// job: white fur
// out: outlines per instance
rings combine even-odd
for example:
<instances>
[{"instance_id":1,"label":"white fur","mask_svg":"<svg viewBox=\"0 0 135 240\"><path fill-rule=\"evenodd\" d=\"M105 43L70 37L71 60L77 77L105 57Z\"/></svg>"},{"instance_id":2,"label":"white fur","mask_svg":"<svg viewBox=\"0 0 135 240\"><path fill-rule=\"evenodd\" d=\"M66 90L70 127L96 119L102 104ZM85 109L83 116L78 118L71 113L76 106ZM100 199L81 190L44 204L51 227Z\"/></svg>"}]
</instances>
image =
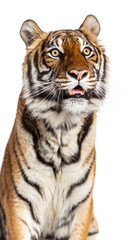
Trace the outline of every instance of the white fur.
<instances>
[{"instance_id":1,"label":"white fur","mask_svg":"<svg viewBox=\"0 0 135 240\"><path fill-rule=\"evenodd\" d=\"M52 168L46 166L39 162L36 157L35 151L33 147L33 143L32 138L30 134L26 132L24 133L25 130L22 128L17 130L21 131L22 139L29 147L25 152L25 158L29 159L29 163L30 169L25 166L25 171L28 176L33 182L37 182L41 186L43 197L41 197L33 187L29 185L20 178L17 185L18 187L18 191L23 194L23 196L29 199L33 206L34 213L37 217L40 223L40 225L37 224L32 220L30 215L21 216L27 223L33 234L36 235L36 231L40 234L43 233L43 236L54 231L56 231L56 235L62 235L67 233L68 229L66 226L63 230L57 232L56 229L59 224L60 226L61 219L66 218L73 205L76 204L84 198L91 189L93 183L93 179L90 174L88 179L84 185L76 187L69 198L67 200L67 193L71 185L76 182L84 176L84 172L88 169L88 165L83 166L84 158L86 158L88 153L87 154L85 150L90 140L93 135L94 127L92 127L90 131L85 140L86 145L82 145L82 151L83 153L79 162L70 165L64 166L60 170L56 178L55 177ZM79 131L83 121L83 119L78 118L78 125L67 133L63 132L59 128L56 132L58 137L56 141L52 134L48 132L46 136L42 121L38 123L40 127L41 132L44 137L43 142L46 138L49 140L55 142L55 152L49 152L50 156L54 155L56 164L57 160L60 164L61 159L58 158L57 153L58 147L61 146L61 142L68 145L61 147L61 151L65 156L69 156L74 153L72 150L73 148L76 153L78 147L77 144L77 134ZM69 217L69 221L72 217L72 213ZM92 145L88 148L91 150L93 146ZM59 122L60 124L60 117Z\"/></svg>"}]
</instances>

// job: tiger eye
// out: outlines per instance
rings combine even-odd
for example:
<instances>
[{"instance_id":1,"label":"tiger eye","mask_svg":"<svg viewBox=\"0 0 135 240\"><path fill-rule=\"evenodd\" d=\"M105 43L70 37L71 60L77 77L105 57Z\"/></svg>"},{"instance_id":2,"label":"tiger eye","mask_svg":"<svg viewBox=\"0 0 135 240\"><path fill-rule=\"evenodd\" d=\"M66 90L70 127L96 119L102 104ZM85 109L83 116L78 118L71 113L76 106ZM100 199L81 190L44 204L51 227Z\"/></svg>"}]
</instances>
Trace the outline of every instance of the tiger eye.
<instances>
[{"instance_id":1,"label":"tiger eye","mask_svg":"<svg viewBox=\"0 0 135 240\"><path fill-rule=\"evenodd\" d=\"M89 47L87 47L83 49L83 54L86 56L90 55L91 51Z\"/></svg>"},{"instance_id":2,"label":"tiger eye","mask_svg":"<svg viewBox=\"0 0 135 240\"><path fill-rule=\"evenodd\" d=\"M54 57L58 57L60 54L58 50L57 49L53 49L51 52L51 55Z\"/></svg>"}]
</instances>

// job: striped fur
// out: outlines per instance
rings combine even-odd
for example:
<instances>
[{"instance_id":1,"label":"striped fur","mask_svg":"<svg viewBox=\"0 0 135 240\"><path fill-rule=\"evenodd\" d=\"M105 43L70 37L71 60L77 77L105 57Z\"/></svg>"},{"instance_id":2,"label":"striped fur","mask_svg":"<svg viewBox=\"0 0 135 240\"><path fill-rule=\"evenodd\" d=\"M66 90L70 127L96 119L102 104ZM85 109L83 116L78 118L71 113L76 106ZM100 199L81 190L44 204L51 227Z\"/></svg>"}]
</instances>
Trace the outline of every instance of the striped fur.
<instances>
[{"instance_id":1,"label":"striped fur","mask_svg":"<svg viewBox=\"0 0 135 240\"><path fill-rule=\"evenodd\" d=\"M17 113L14 126L7 145L0 176L0 240L16 240L20 239L25 240L37 239L76 240L94 239L98 231L98 226L95 218L93 214L93 190L95 174L96 158L95 144L96 118L96 113L103 101L106 95L107 85L106 74L108 61L103 47L99 45L97 38L100 28L98 21L94 16L89 15L78 30L62 30L46 33L41 31L35 22L31 20L25 21L21 29L21 36L26 44L27 52L23 66L23 88L19 99ZM73 93L78 86L81 91L77 94ZM81 80L77 75L82 71Z\"/></svg>"}]
</instances>

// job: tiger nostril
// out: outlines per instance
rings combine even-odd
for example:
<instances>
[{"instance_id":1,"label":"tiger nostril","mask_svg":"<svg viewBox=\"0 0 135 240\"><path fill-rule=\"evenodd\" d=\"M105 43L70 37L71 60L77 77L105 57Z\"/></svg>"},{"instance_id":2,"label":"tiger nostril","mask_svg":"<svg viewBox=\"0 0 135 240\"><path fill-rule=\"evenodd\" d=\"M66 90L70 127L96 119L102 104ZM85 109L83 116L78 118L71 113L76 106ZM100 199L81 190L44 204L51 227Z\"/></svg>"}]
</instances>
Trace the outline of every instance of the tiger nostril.
<instances>
[{"instance_id":1,"label":"tiger nostril","mask_svg":"<svg viewBox=\"0 0 135 240\"><path fill-rule=\"evenodd\" d=\"M88 71L86 70L72 70L68 71L68 73L69 75L77 80L81 80L88 75Z\"/></svg>"},{"instance_id":2,"label":"tiger nostril","mask_svg":"<svg viewBox=\"0 0 135 240\"><path fill-rule=\"evenodd\" d=\"M69 71L68 74L72 77L76 79L77 79L78 75L75 73Z\"/></svg>"},{"instance_id":3,"label":"tiger nostril","mask_svg":"<svg viewBox=\"0 0 135 240\"><path fill-rule=\"evenodd\" d=\"M88 74L88 72L85 72L82 76L82 78L86 77Z\"/></svg>"}]
</instances>

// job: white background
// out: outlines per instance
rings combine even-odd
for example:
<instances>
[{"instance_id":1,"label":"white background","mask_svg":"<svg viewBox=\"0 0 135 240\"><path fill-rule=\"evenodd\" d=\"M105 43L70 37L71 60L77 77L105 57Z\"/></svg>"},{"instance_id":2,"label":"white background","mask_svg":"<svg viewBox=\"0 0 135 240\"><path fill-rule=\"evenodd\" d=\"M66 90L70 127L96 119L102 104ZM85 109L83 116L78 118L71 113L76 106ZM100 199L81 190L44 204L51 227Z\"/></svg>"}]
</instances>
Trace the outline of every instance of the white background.
<instances>
[{"instance_id":1,"label":"white background","mask_svg":"<svg viewBox=\"0 0 135 240\"><path fill-rule=\"evenodd\" d=\"M99 240L135 240L135 8L134 1L128 0L129 1L115 0L111 1L107 0L80 0L65 1L63 0L51 1L41 0L33 1L29 0L9 1L3 0L0 5L0 163L2 162L5 146L12 128L15 116L17 104L17 100L22 86L22 65L25 53L25 47L23 42L19 35L20 28L23 21L30 18L36 21L43 31L47 31L65 28L78 28L88 14L94 14L98 19L101 25L101 31L99 38L106 47L106 52L110 59L110 75L109 79L110 85L108 97L104 106L98 114L97 129L97 139L96 143L97 149L97 171L94 192L94 207L96 216L97 216L100 228Z\"/></svg>"}]
</instances>

